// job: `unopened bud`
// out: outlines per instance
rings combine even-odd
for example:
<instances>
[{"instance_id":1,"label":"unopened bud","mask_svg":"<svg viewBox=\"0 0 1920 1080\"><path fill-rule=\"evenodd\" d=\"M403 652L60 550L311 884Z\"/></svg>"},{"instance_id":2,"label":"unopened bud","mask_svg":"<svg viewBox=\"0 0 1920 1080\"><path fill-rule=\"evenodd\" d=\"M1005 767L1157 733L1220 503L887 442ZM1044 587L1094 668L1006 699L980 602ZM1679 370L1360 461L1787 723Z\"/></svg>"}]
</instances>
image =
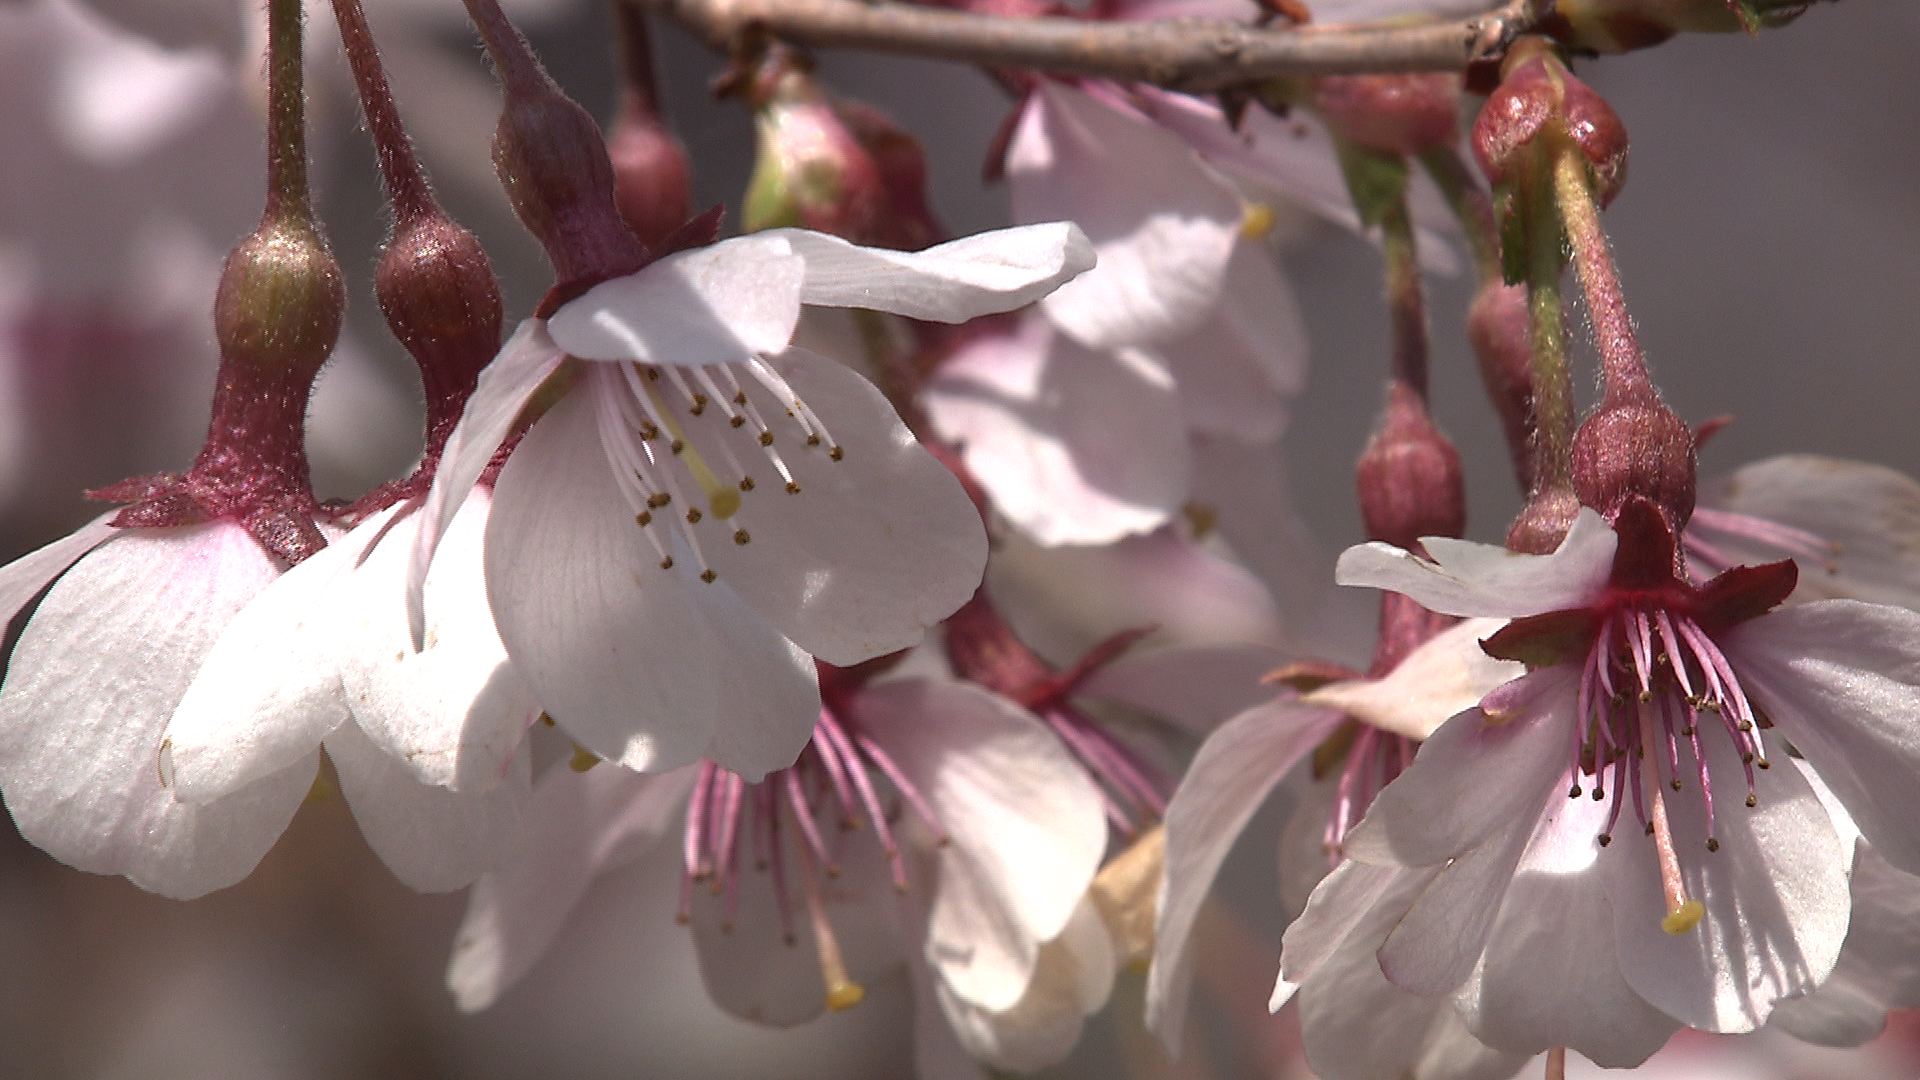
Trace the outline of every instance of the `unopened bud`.
<instances>
[{"instance_id":1,"label":"unopened bud","mask_svg":"<svg viewBox=\"0 0 1920 1080\"><path fill-rule=\"evenodd\" d=\"M916 141L875 109L832 99L813 78L806 66L791 54L772 54L757 72L750 92L756 104L757 156L743 211L743 226L750 230L794 225L826 232L863 244L916 249L936 240L938 231L925 202L926 167Z\"/></svg>"},{"instance_id":2,"label":"unopened bud","mask_svg":"<svg viewBox=\"0 0 1920 1080\"><path fill-rule=\"evenodd\" d=\"M1430 421L1418 396L1403 384L1392 384L1380 424L1360 457L1355 471L1362 518L1369 537L1412 550L1423 536L1462 536L1465 525L1464 481L1457 449Z\"/></svg>"},{"instance_id":3,"label":"unopened bud","mask_svg":"<svg viewBox=\"0 0 1920 1080\"><path fill-rule=\"evenodd\" d=\"M1657 395L1645 392L1604 401L1576 430L1571 447L1572 477L1580 502L1612 518L1627 498L1637 496L1655 505L1667 518L1669 527L1677 533L1690 518L1696 498L1696 458L1693 432Z\"/></svg>"},{"instance_id":4,"label":"unopened bud","mask_svg":"<svg viewBox=\"0 0 1920 1080\"><path fill-rule=\"evenodd\" d=\"M323 238L303 219L270 219L233 249L225 262L215 298L215 326L224 370L239 367L307 389L337 341L345 305L344 287L338 266Z\"/></svg>"},{"instance_id":5,"label":"unopened bud","mask_svg":"<svg viewBox=\"0 0 1920 1080\"><path fill-rule=\"evenodd\" d=\"M1535 491L1510 526L1505 547L1518 553L1544 555L1553 553L1559 548L1580 510L1580 501L1573 491L1565 487L1556 487Z\"/></svg>"},{"instance_id":6,"label":"unopened bud","mask_svg":"<svg viewBox=\"0 0 1920 1080\"><path fill-rule=\"evenodd\" d=\"M1462 83L1458 75L1441 73L1404 73L1400 74L1326 76L1314 81L1312 101L1314 107L1340 137L1358 146L1379 153L1409 157L1455 145L1458 137L1458 103Z\"/></svg>"},{"instance_id":7,"label":"unopened bud","mask_svg":"<svg viewBox=\"0 0 1920 1080\"><path fill-rule=\"evenodd\" d=\"M645 263L644 252L615 209L613 171L597 125L581 106L548 86L535 90L510 86L494 140L494 162L517 216L543 245L560 281L599 280L636 271Z\"/></svg>"},{"instance_id":8,"label":"unopened bud","mask_svg":"<svg viewBox=\"0 0 1920 1080\"><path fill-rule=\"evenodd\" d=\"M1660 0L1560 0L1540 24L1540 29L1571 49L1587 52L1618 53L1655 45L1681 33L1723 33L1783 26L1797 19L1811 5L1809 0Z\"/></svg>"},{"instance_id":9,"label":"unopened bud","mask_svg":"<svg viewBox=\"0 0 1920 1080\"><path fill-rule=\"evenodd\" d=\"M678 139L654 116L623 108L607 138L606 147L613 171L616 209L627 225L651 250L655 250L688 220L692 213L691 170L686 151Z\"/></svg>"},{"instance_id":10,"label":"unopened bud","mask_svg":"<svg viewBox=\"0 0 1920 1080\"><path fill-rule=\"evenodd\" d=\"M1598 93L1573 75L1548 48L1538 45L1511 55L1501 81L1476 118L1471 136L1475 155L1487 176L1496 185L1510 183L1525 173L1543 134L1566 139L1582 153L1593 175L1595 195L1604 207L1625 183L1628 159L1628 137L1619 117Z\"/></svg>"},{"instance_id":11,"label":"unopened bud","mask_svg":"<svg viewBox=\"0 0 1920 1080\"><path fill-rule=\"evenodd\" d=\"M1530 314L1527 288L1494 281L1482 287L1468 310L1467 335L1477 359L1487 393L1499 416L1521 490L1531 491L1534 467L1531 439L1534 426L1534 403Z\"/></svg>"}]
</instances>

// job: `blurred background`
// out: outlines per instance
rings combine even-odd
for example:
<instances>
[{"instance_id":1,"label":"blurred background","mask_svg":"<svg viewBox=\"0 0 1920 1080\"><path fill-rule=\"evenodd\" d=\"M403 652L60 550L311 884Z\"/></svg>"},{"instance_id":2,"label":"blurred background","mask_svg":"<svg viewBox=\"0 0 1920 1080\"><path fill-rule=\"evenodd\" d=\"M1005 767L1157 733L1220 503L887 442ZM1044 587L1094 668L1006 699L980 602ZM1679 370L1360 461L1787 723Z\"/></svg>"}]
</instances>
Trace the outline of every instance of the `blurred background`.
<instances>
[{"instance_id":1,"label":"blurred background","mask_svg":"<svg viewBox=\"0 0 1920 1080\"><path fill-rule=\"evenodd\" d=\"M641 886L673 874L668 851L601 884L554 954L488 1014L461 1017L441 985L462 899L409 894L364 849L339 799L313 801L251 880L185 905L62 866L0 829L0 1078L663 1077L851 1078L905 1076L910 1007L906 986L872 986L863 1005L795 1032L772 1033L729 1020L709 1005L664 890ZM1704 457L1704 475L1789 449L1859 458L1920 472L1914 413L1920 398L1920 98L1906 83L1920 45L1920 5L1846 0L1760 38L1697 37L1581 68L1622 115L1634 140L1630 181L1608 216L1625 283L1660 383L1684 418L1737 417ZM166 35L210 44L182 58L119 40L157 12L196 5L121 6L54 41L38 0L0 4L0 558L12 559L97 513L77 492L137 473L185 467L200 442L215 357L207 312L219 258L259 213L259 117L246 87L209 107L205 85L258 67L243 33L194 38L179 16L161 22ZM350 285L349 335L316 400L316 482L322 496L350 497L405 470L418 448L418 383L371 302L371 267L385 227L370 159L322 5L314 10L314 159L318 201ZM1328 552L1360 538L1350 473L1377 404L1386 343L1376 251L1348 233L1303 223L1284 255L1312 329L1312 382L1284 449L1300 511ZM486 160L496 98L455 0L395 0L369 6L402 103L448 207L486 240L507 290L510 320L524 315L547 285L543 261L511 219ZM1009 102L991 81L965 67L826 53L821 74L832 88L882 106L926 143L939 213L962 233L1005 222L1005 191L979 182L984 151ZM1470 280L1432 282L1437 414L1467 458L1474 535L1497 540L1518 500L1461 331ZM751 160L749 115L708 93L721 60L682 32L655 30L668 110L695 160L697 204L737 203ZM1665 1077L1920 1077L1912 1021L1878 1047L1842 1056L1772 1043L1680 1039L1646 1070ZM609 115L614 91L608 15L595 0L545 0L516 7L556 77L590 109ZM1258 962L1239 973L1263 1002L1278 934L1270 842L1252 842L1232 863L1230 896ZM1225 1077L1279 1068L1291 1050L1290 1021L1255 1008L1220 1021ZM1105 1020L1059 1076L1125 1076L1151 1063L1138 1038ZM110 75L164 62L180 100L124 100ZM1109 1014L1138 1007L1137 978L1126 975Z\"/></svg>"}]
</instances>

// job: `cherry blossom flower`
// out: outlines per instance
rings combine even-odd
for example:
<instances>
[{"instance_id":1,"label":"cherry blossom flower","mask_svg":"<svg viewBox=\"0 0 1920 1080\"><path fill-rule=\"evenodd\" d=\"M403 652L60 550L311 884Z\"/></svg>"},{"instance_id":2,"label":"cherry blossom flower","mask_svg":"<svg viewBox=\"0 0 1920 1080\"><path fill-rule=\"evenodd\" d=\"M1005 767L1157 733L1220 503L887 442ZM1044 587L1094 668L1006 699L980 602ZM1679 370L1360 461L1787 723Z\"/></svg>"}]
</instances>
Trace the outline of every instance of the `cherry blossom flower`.
<instances>
[{"instance_id":1,"label":"cherry blossom flower","mask_svg":"<svg viewBox=\"0 0 1920 1080\"><path fill-rule=\"evenodd\" d=\"M1910 777L1920 750L1910 730L1920 691L1915 681L1920 615L1846 600L1779 606L1794 587L1792 563L1734 569L1696 588L1675 576L1676 537L1657 509L1628 496L1613 527L1584 510L1555 554L1534 557L1443 538L1425 539L1432 562L1379 543L1348 551L1339 580L1400 591L1439 612L1514 620L1486 643L1491 654L1527 661L1532 671L1441 727L1346 840L1349 861L1326 880L1287 937L1275 1005L1320 977L1335 954L1361 948L1399 990L1450 1001L1475 1037L1494 1049L1527 1053L1562 1044L1608 1066L1640 1062L1680 1024L1712 1031L1752 1031L1786 998L1813 990L1831 974L1848 926L1851 853L1800 764L1818 772L1876 850L1903 871L1920 866L1920 849L1905 824L1918 809Z\"/></svg>"},{"instance_id":2,"label":"cherry blossom flower","mask_svg":"<svg viewBox=\"0 0 1920 1080\"><path fill-rule=\"evenodd\" d=\"M790 764L808 737L819 707L812 658L847 665L910 646L973 592L986 554L977 514L953 477L913 439L874 386L834 361L788 347L802 306L867 307L949 323L1028 303L1091 263L1085 240L1071 225L1042 225L970 237L916 253L881 252L801 230L777 230L670 255L631 275L604 282L521 327L485 372L440 464L424 508L408 597L416 644L423 634L418 589L442 530L535 393L558 372L561 388L500 471L485 535L486 591L505 651L541 706L590 752L630 768L661 771L705 757L752 779Z\"/></svg>"},{"instance_id":3,"label":"cherry blossom flower","mask_svg":"<svg viewBox=\"0 0 1920 1080\"><path fill-rule=\"evenodd\" d=\"M450 964L449 982L462 1009L483 1009L539 959L592 879L680 831L679 919L691 928L708 994L724 1009L759 1023L787 1028L859 1002L870 979L906 960L915 979L921 1061L976 1070L976 1055L1003 1067L1029 1068L1070 1047L1082 1016L1106 997L1099 971L1102 930L1083 902L1107 839L1098 792L1062 746L1032 717L995 694L944 679L903 678L832 696L799 760L755 783L708 761L654 776L596 766L582 775L556 768L537 787L529 831L514 857L477 885ZM1063 994L1071 1017L1056 1016Z\"/></svg>"}]
</instances>

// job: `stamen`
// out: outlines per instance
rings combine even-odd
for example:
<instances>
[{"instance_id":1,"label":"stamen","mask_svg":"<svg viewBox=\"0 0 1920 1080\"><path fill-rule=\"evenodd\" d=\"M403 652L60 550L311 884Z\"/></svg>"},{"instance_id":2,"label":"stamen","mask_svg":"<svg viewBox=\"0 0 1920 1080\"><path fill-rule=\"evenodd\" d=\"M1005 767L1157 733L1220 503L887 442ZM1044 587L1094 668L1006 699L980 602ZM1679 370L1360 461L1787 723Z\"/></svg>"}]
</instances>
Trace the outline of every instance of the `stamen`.
<instances>
[{"instance_id":1,"label":"stamen","mask_svg":"<svg viewBox=\"0 0 1920 1080\"><path fill-rule=\"evenodd\" d=\"M805 849L801 849L799 860L802 872L803 888L820 962L827 1009L835 1012L844 1011L858 1005L865 996L864 987L850 978L836 937L833 932L815 876L813 864Z\"/></svg>"},{"instance_id":2,"label":"stamen","mask_svg":"<svg viewBox=\"0 0 1920 1080\"><path fill-rule=\"evenodd\" d=\"M758 356L746 362L749 370L778 400L788 403L789 413L793 415L805 434L808 446L824 443L829 447L828 455L831 460L838 461L844 456L842 449L818 416L772 367Z\"/></svg>"},{"instance_id":3,"label":"stamen","mask_svg":"<svg viewBox=\"0 0 1920 1080\"><path fill-rule=\"evenodd\" d=\"M816 728L816 738L824 734L828 740L834 741L846 765L849 778L862 800L879 841L889 861L895 886L898 891L905 892L907 887L904 861L877 793L872 784L865 767L832 714L823 710Z\"/></svg>"}]
</instances>

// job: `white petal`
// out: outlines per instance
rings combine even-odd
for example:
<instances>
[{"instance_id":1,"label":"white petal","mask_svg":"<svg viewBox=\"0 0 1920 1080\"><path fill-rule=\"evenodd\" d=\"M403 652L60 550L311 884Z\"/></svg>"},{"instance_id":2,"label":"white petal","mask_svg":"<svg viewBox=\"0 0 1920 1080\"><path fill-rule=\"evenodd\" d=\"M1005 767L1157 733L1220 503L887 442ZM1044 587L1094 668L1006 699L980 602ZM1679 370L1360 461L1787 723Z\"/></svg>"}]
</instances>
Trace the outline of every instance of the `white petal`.
<instances>
[{"instance_id":1,"label":"white petal","mask_svg":"<svg viewBox=\"0 0 1920 1080\"><path fill-rule=\"evenodd\" d=\"M403 515L346 582L356 627L341 678L358 727L389 754L403 761L420 781L461 791L482 791L499 782L539 707L507 657L494 623L485 590L482 541L492 502L490 491L477 489L458 509L425 581L426 619L422 651L414 652L400 599L420 514Z\"/></svg>"},{"instance_id":2,"label":"white petal","mask_svg":"<svg viewBox=\"0 0 1920 1080\"><path fill-rule=\"evenodd\" d=\"M326 739L326 750L335 767L343 793L368 844L401 882L418 892L444 892L468 886L491 868L516 840L531 783L527 757L523 753L507 778L482 793L456 792L421 782L403 762L372 742L356 724L345 724Z\"/></svg>"},{"instance_id":3,"label":"white petal","mask_svg":"<svg viewBox=\"0 0 1920 1080\"><path fill-rule=\"evenodd\" d=\"M1490 658L1478 643L1502 625L1496 620L1473 620L1453 626L1411 652L1385 678L1335 682L1304 695L1303 701L1339 710L1383 730L1422 741L1449 718L1478 704L1489 691L1526 673L1522 664Z\"/></svg>"},{"instance_id":4,"label":"white petal","mask_svg":"<svg viewBox=\"0 0 1920 1080\"><path fill-rule=\"evenodd\" d=\"M1510 887L1479 967L1454 997L1469 1028L1489 1044L1529 1055L1562 1044L1608 1067L1634 1067L1662 1046L1678 1024L1633 992L1621 972L1614 943L1613 919L1596 869L1569 873L1523 866ZM1605 825L1608 805L1588 799L1563 800L1534 836L1534 848L1574 844L1591 849Z\"/></svg>"},{"instance_id":5,"label":"white petal","mask_svg":"<svg viewBox=\"0 0 1920 1080\"><path fill-rule=\"evenodd\" d=\"M1800 558L1800 579L1795 598L1850 598L1911 608L1920 607L1920 483L1898 471L1874 464L1812 455L1783 455L1747 465L1701 494L1702 507L1747 515L1811 533L1836 547L1830 566L1815 558ZM1708 535L1716 546L1742 562L1763 562L1781 558L1782 551L1714 528L1712 515L1696 515L1688 532Z\"/></svg>"},{"instance_id":6,"label":"white petal","mask_svg":"<svg viewBox=\"0 0 1920 1080\"><path fill-rule=\"evenodd\" d=\"M525 822L509 857L476 884L453 947L447 979L459 1008L470 1012L487 1008L544 954L594 879L603 871L644 851L680 816L693 775L691 769L645 777L614 768L597 767L582 775L562 767L543 775L525 810Z\"/></svg>"},{"instance_id":7,"label":"white petal","mask_svg":"<svg viewBox=\"0 0 1920 1080\"><path fill-rule=\"evenodd\" d=\"M417 651L424 636L423 587L428 571L441 537L519 417L523 408L565 357L548 335L544 321L532 319L524 321L480 375L473 394L447 441L423 506L407 581L406 601L410 630Z\"/></svg>"},{"instance_id":8,"label":"white petal","mask_svg":"<svg viewBox=\"0 0 1920 1080\"><path fill-rule=\"evenodd\" d=\"M1696 783L1680 794L1669 793L1666 803L1688 895L1705 904L1705 916L1693 931L1671 936L1659 925L1667 911L1651 841L1626 835L1601 852L1598 867L1609 892L1622 970L1632 988L1650 1003L1685 1024L1709 1031L1744 1032L1762 1025L1779 999L1812 990L1831 973L1847 929L1850 902L1847 879L1852 853L1836 835L1823 806L1798 769L1781 764L1759 775L1757 808L1741 806L1736 781L1743 771L1729 739L1703 730L1702 738L1720 797L1714 834L1721 849L1708 853L1703 806Z\"/></svg>"},{"instance_id":9,"label":"white petal","mask_svg":"<svg viewBox=\"0 0 1920 1080\"><path fill-rule=\"evenodd\" d=\"M1221 866L1244 827L1280 779L1343 721L1341 715L1283 698L1251 709L1222 724L1201 746L1165 811L1166 865L1159 897L1154 950L1146 997L1147 1024L1161 1036L1173 1056L1178 1056L1192 978L1191 938L1195 924Z\"/></svg>"},{"instance_id":10,"label":"white petal","mask_svg":"<svg viewBox=\"0 0 1920 1080\"><path fill-rule=\"evenodd\" d=\"M1260 681L1289 658L1272 646L1222 644L1131 649L1091 674L1080 686L1081 694L1115 701L1170 721L1192 733L1204 735L1236 715L1275 697L1275 691Z\"/></svg>"},{"instance_id":11,"label":"white petal","mask_svg":"<svg viewBox=\"0 0 1920 1080\"><path fill-rule=\"evenodd\" d=\"M1047 657L1063 663L1076 660L1084 651L1122 631L1154 629L1142 646L1191 647L1281 642L1283 635L1281 616L1257 578L1239 565L1167 528L1105 546L1048 549L1006 541L996 551L988 572L988 589L1021 639Z\"/></svg>"},{"instance_id":12,"label":"white petal","mask_svg":"<svg viewBox=\"0 0 1920 1080\"><path fill-rule=\"evenodd\" d=\"M972 1008L941 989L933 969L925 961L916 960L909 963L914 1013L914 1063L917 1080L989 1080L988 1075L957 1035L954 1024L949 1018L949 1008Z\"/></svg>"},{"instance_id":13,"label":"white petal","mask_svg":"<svg viewBox=\"0 0 1920 1080\"><path fill-rule=\"evenodd\" d=\"M1721 642L1752 700L1807 759L1849 812L1868 841L1891 863L1911 873L1920 871L1920 790L1914 779L1920 772L1920 613L1843 599L1780 608L1735 627Z\"/></svg>"},{"instance_id":14,"label":"white petal","mask_svg":"<svg viewBox=\"0 0 1920 1080\"><path fill-rule=\"evenodd\" d=\"M95 518L72 533L23 556L0 568L0 616L9 621L51 582L76 561L119 531L107 522L119 512L117 508Z\"/></svg>"},{"instance_id":15,"label":"white petal","mask_svg":"<svg viewBox=\"0 0 1920 1080\"><path fill-rule=\"evenodd\" d=\"M960 1039L975 1057L996 1069L1029 1073L1064 1060L1080 1039L1084 1018L1103 1006L1112 985L1115 966L1111 941L1096 909L1087 901L1078 908L1059 938L1044 944L1032 979L1020 1000L1010 1009L995 1012L972 1005L939 985L940 1003Z\"/></svg>"},{"instance_id":16,"label":"white petal","mask_svg":"<svg viewBox=\"0 0 1920 1080\"><path fill-rule=\"evenodd\" d=\"M1463 855L1493 839L1519 831L1524 841L1554 794L1565 797L1562 782L1568 772L1567 743L1574 721L1574 673L1558 667L1534 672L1516 692L1527 695L1506 721L1494 722L1475 709L1442 724L1420 748L1411 767L1378 793L1364 819L1345 839L1349 858L1401 866L1433 866Z\"/></svg>"},{"instance_id":17,"label":"white petal","mask_svg":"<svg viewBox=\"0 0 1920 1080\"><path fill-rule=\"evenodd\" d=\"M703 522L704 555L721 580L774 627L819 659L845 666L918 644L927 630L967 601L978 587L986 563L987 543L979 513L953 475L915 440L877 389L848 367L796 350L779 361L783 377L826 425L844 453L840 461L805 448L786 457L801 492L790 493L771 483L746 495L737 516ZM747 529L750 543L735 543L734 529ZM762 410L778 407L769 397L761 402Z\"/></svg>"},{"instance_id":18,"label":"white petal","mask_svg":"<svg viewBox=\"0 0 1920 1080\"><path fill-rule=\"evenodd\" d=\"M11 658L0 702L0 789L22 835L68 864L90 872L125 875L144 888L183 899L234 884L250 872L285 827L310 785L317 759L297 763L208 806L185 805L160 783L159 755L162 732L198 664L229 619L277 575L277 568L242 528L223 523L176 529L127 531L80 561L55 584L27 624Z\"/></svg>"},{"instance_id":19,"label":"white petal","mask_svg":"<svg viewBox=\"0 0 1920 1080\"><path fill-rule=\"evenodd\" d=\"M1075 760L1037 720L998 696L964 683L905 680L873 687L854 700L860 729L885 749L926 798L950 843L939 850L939 883L930 918L925 952L954 994L984 1009L1012 1008L1028 984L1041 943L1060 935L1097 872L1108 837L1100 795Z\"/></svg>"},{"instance_id":20,"label":"white petal","mask_svg":"<svg viewBox=\"0 0 1920 1080\"><path fill-rule=\"evenodd\" d=\"M902 252L854 245L837 237L799 229L773 229L758 235L784 238L806 262L801 302L811 305L873 309L927 321L957 323L988 314L1008 311L1030 304L1094 265L1094 250L1085 235L1071 222L1056 221L994 230L950 241L918 252Z\"/></svg>"},{"instance_id":21,"label":"white petal","mask_svg":"<svg viewBox=\"0 0 1920 1080\"><path fill-rule=\"evenodd\" d=\"M1403 593L1431 610L1459 616L1512 618L1587 607L1609 579L1617 539L1604 519L1583 508L1560 547L1550 556L1519 554L1506 548L1441 537L1422 538L1432 562L1379 541L1350 548L1340 557L1335 576L1341 585L1373 587Z\"/></svg>"},{"instance_id":22,"label":"white petal","mask_svg":"<svg viewBox=\"0 0 1920 1080\"><path fill-rule=\"evenodd\" d=\"M1179 394L1166 371L1140 355L1093 352L1052 329L1045 319L1030 315L1013 332L982 334L953 353L929 382L925 402L929 418L944 437L960 446L963 458L1002 514L1043 544L1103 544L1168 522L1187 495L1191 469L1185 432L1168 418L1179 409Z\"/></svg>"},{"instance_id":23,"label":"white petal","mask_svg":"<svg viewBox=\"0 0 1920 1080\"><path fill-rule=\"evenodd\" d=\"M1266 443L1281 437L1288 421L1288 403L1304 389L1307 348L1304 320L1290 286L1263 245L1239 244L1228 266L1222 299L1210 318L1189 333L1150 352L1175 376L1186 427L1243 442Z\"/></svg>"},{"instance_id":24,"label":"white petal","mask_svg":"<svg viewBox=\"0 0 1920 1080\"><path fill-rule=\"evenodd\" d=\"M1380 971L1396 986L1428 997L1448 993L1464 984L1479 962L1515 871L1540 818L1536 815L1519 819L1444 866L1413 903L1388 936L1378 955Z\"/></svg>"},{"instance_id":25,"label":"white petal","mask_svg":"<svg viewBox=\"0 0 1920 1080\"><path fill-rule=\"evenodd\" d=\"M659 771L709 756L752 780L792 762L810 736L819 706L812 661L743 603L724 580L704 584L683 568L662 569L633 522L600 441L590 396L593 384L584 382L539 420L510 458L498 481L484 544L488 590L501 639L514 665L545 709L591 752L635 770Z\"/></svg>"},{"instance_id":26,"label":"white petal","mask_svg":"<svg viewBox=\"0 0 1920 1080\"><path fill-rule=\"evenodd\" d=\"M1302 914L1289 925L1283 937L1279 976L1268 1008L1277 1012L1302 984L1307 982L1354 937L1376 907L1389 907L1397 920L1435 871L1374 866L1347 859L1326 876L1314 890ZM1369 955L1377 950L1391 924L1362 942Z\"/></svg>"},{"instance_id":27,"label":"white petal","mask_svg":"<svg viewBox=\"0 0 1920 1080\"><path fill-rule=\"evenodd\" d=\"M753 355L778 353L790 343L799 316L806 265L783 236L755 234L669 255L633 274L603 282L560 307L548 321L552 339L563 351L582 359L687 366L740 362Z\"/></svg>"},{"instance_id":28,"label":"white petal","mask_svg":"<svg viewBox=\"0 0 1920 1080\"><path fill-rule=\"evenodd\" d=\"M1099 265L1044 300L1048 315L1065 331L1091 347L1112 347L1158 340L1197 326L1218 300L1228 260L1238 239L1243 206L1231 186L1200 162L1183 142L1145 119L1061 84L1047 83L1031 96L1007 152L1006 171L1016 221L1073 220L1086 230L1099 256Z\"/></svg>"},{"instance_id":29,"label":"white petal","mask_svg":"<svg viewBox=\"0 0 1920 1080\"><path fill-rule=\"evenodd\" d=\"M1920 879L1893 867L1868 846L1860 844L1851 880L1852 910L1847 934L1839 959L1830 977L1809 995L1781 1001L1768 1021L1771 1026L1818 1045L1850 1048L1870 1041L1885 1028L1888 1010L1920 1005Z\"/></svg>"},{"instance_id":30,"label":"white petal","mask_svg":"<svg viewBox=\"0 0 1920 1080\"><path fill-rule=\"evenodd\" d=\"M231 619L204 658L166 728L163 753L177 797L189 803L205 803L225 796L265 775L312 758L324 738L349 717L340 682L344 608L339 603L338 582L394 513L389 508L349 536L337 539L275 580Z\"/></svg>"}]
</instances>

